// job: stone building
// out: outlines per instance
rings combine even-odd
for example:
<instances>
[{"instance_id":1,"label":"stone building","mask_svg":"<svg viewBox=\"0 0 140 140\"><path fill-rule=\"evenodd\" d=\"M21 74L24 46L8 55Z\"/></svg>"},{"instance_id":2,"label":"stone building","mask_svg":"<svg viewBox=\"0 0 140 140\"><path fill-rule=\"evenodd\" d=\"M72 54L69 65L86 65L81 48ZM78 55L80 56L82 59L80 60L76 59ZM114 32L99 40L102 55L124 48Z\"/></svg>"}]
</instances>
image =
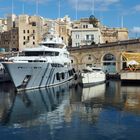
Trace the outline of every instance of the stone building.
<instances>
[{"instance_id":1,"label":"stone building","mask_svg":"<svg viewBox=\"0 0 140 140\"><path fill-rule=\"evenodd\" d=\"M78 21L73 22L73 27L71 31L72 41L72 46L75 47L81 46L84 45L89 45L94 44L103 43L100 29L99 26L100 28L100 23L97 19L96 23L97 22L96 28L92 23L89 22L89 18L83 18L85 19L81 19Z\"/></svg>"},{"instance_id":2,"label":"stone building","mask_svg":"<svg viewBox=\"0 0 140 140\"><path fill-rule=\"evenodd\" d=\"M45 26L44 25L44 19L42 17L38 16L32 16L24 15L20 15L18 20L19 36L19 50L21 50L27 47L35 47L43 38L43 34L47 31L47 27Z\"/></svg>"},{"instance_id":3,"label":"stone building","mask_svg":"<svg viewBox=\"0 0 140 140\"><path fill-rule=\"evenodd\" d=\"M43 18L39 16L20 15L18 17L12 14L13 15L8 15L6 20L7 22L7 31L0 33L0 38L1 42L0 44L0 48L5 48L6 51L17 50L21 51L22 50L27 47L35 47L43 38L43 36L47 30L46 24L44 18Z\"/></svg>"},{"instance_id":4,"label":"stone building","mask_svg":"<svg viewBox=\"0 0 140 140\"><path fill-rule=\"evenodd\" d=\"M94 17L91 18L93 19L89 18L85 18L81 19L78 21L74 21L73 24L71 32L72 42L72 46L75 47L85 45L97 44L101 43L100 44L109 42L113 42L117 41L126 40L128 39L128 30L125 28L112 28L106 27L101 24L99 20Z\"/></svg>"},{"instance_id":5,"label":"stone building","mask_svg":"<svg viewBox=\"0 0 140 140\"><path fill-rule=\"evenodd\" d=\"M2 32L1 34L0 32L0 48L6 49L4 50L7 51L17 51L18 50L19 42L18 28L17 27L15 28L10 29L12 30Z\"/></svg>"},{"instance_id":6,"label":"stone building","mask_svg":"<svg viewBox=\"0 0 140 140\"><path fill-rule=\"evenodd\" d=\"M17 50L22 51L24 48L29 47L35 47L46 35L51 29L52 28L54 28L56 34L61 37L66 45L74 47L78 46L95 44L111 42L123 40L127 40L128 38L128 30L125 28L109 28L102 25L99 20L97 20L94 16L89 18L83 18L79 20L75 21L71 21L71 19L67 16L55 20L51 19L46 19L42 17L34 15L35 16L30 16L25 14L17 16L13 14L7 16L7 19L0 19L0 48L1 48L5 47L6 51Z\"/></svg>"},{"instance_id":7,"label":"stone building","mask_svg":"<svg viewBox=\"0 0 140 140\"><path fill-rule=\"evenodd\" d=\"M111 28L103 27L102 29L101 27L101 32L102 38L104 43L110 42L114 42L123 40L127 40L128 38L128 30L125 28Z\"/></svg>"},{"instance_id":8,"label":"stone building","mask_svg":"<svg viewBox=\"0 0 140 140\"><path fill-rule=\"evenodd\" d=\"M16 27L18 27L18 17L14 14L11 14L7 15L7 31L8 31Z\"/></svg>"},{"instance_id":9,"label":"stone building","mask_svg":"<svg viewBox=\"0 0 140 140\"><path fill-rule=\"evenodd\" d=\"M2 18L0 18L0 33L6 31L7 31L7 20Z\"/></svg>"},{"instance_id":10,"label":"stone building","mask_svg":"<svg viewBox=\"0 0 140 140\"><path fill-rule=\"evenodd\" d=\"M68 46L69 44L69 39L71 36L71 28L72 24L70 19L67 15L63 18L59 18L55 20L55 28L56 32L62 39L64 43Z\"/></svg>"}]
</instances>

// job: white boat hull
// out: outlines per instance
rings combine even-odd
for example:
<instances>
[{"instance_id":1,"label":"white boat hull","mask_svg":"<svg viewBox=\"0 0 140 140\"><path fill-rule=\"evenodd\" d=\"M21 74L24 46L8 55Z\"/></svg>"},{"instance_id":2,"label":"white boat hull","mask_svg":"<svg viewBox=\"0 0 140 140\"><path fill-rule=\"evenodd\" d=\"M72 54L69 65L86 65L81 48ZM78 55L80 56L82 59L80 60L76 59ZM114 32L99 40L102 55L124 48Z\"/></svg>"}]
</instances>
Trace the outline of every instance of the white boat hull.
<instances>
[{"instance_id":1,"label":"white boat hull","mask_svg":"<svg viewBox=\"0 0 140 140\"><path fill-rule=\"evenodd\" d=\"M43 87L54 86L68 81L74 78L75 73L71 70L73 69L70 67L59 67L53 66L49 63L44 63L35 62L31 63L4 63L4 65L8 72L17 90L18 91L28 89L42 88ZM72 71L71 73L70 75L69 71Z\"/></svg>"},{"instance_id":2,"label":"white boat hull","mask_svg":"<svg viewBox=\"0 0 140 140\"><path fill-rule=\"evenodd\" d=\"M90 72L88 73L82 73L82 83L83 87L85 87L97 85L105 82L106 81L106 77L105 73L101 72Z\"/></svg>"}]
</instances>

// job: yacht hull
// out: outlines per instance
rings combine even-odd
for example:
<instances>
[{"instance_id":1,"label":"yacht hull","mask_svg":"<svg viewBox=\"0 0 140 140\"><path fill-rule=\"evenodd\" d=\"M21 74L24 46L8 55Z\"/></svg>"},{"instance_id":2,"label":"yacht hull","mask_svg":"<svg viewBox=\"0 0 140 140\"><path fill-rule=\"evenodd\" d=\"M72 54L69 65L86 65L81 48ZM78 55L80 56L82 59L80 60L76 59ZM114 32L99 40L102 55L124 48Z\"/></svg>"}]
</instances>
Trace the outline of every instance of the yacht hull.
<instances>
[{"instance_id":1,"label":"yacht hull","mask_svg":"<svg viewBox=\"0 0 140 140\"><path fill-rule=\"evenodd\" d=\"M84 87L88 87L100 84L104 83L106 81L106 77L104 73L102 72L90 72L88 73L82 73L82 86Z\"/></svg>"},{"instance_id":2,"label":"yacht hull","mask_svg":"<svg viewBox=\"0 0 140 140\"><path fill-rule=\"evenodd\" d=\"M30 63L3 63L4 66L7 70L15 86L17 91L19 91L27 89L33 89L46 87L58 85L66 82L74 78L75 73L73 72L72 67L65 67L55 66L49 63L45 63L34 62Z\"/></svg>"}]
</instances>

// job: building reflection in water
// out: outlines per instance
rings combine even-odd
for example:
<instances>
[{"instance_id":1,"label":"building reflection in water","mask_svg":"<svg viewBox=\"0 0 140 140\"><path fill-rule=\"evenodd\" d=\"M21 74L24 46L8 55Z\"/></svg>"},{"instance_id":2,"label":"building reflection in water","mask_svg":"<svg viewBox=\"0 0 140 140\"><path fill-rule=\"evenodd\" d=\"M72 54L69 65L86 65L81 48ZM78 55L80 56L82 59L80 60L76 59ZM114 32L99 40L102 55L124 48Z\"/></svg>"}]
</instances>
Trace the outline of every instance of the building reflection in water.
<instances>
[{"instance_id":1,"label":"building reflection in water","mask_svg":"<svg viewBox=\"0 0 140 140\"><path fill-rule=\"evenodd\" d=\"M102 104L103 106L105 92L106 88L106 84L103 84L99 85L91 87L86 88L82 88L78 87L80 88L77 90L81 92L77 94L77 91L76 93L72 93L75 95L71 96L70 100L71 106L70 105L71 109L71 112L74 113L78 113L83 121L84 120L85 120L93 123L97 121L99 115L102 109ZM80 95L82 96L79 96ZM76 100L77 99L79 100Z\"/></svg>"},{"instance_id":2,"label":"building reflection in water","mask_svg":"<svg viewBox=\"0 0 140 140\"><path fill-rule=\"evenodd\" d=\"M93 123L96 123L104 109L108 107L113 107L119 110L127 111L131 112L140 113L140 87L125 86L121 86L120 82L112 81L109 85L103 84L88 88L83 88L79 86L71 86L70 84L66 84L59 86L55 87L36 90L27 91L16 95L13 89L11 87L9 90L5 89L1 89L0 98L0 119L1 125L7 125L15 128L28 127L42 125L48 125L52 129L56 128L61 127L64 122L68 123L72 121L74 115L77 114L80 118L82 120Z\"/></svg>"},{"instance_id":3,"label":"building reflection in water","mask_svg":"<svg viewBox=\"0 0 140 140\"><path fill-rule=\"evenodd\" d=\"M137 113L135 114L140 114L140 86L132 86L124 85L126 86L121 86L121 94L124 101L124 110L130 112Z\"/></svg>"}]
</instances>

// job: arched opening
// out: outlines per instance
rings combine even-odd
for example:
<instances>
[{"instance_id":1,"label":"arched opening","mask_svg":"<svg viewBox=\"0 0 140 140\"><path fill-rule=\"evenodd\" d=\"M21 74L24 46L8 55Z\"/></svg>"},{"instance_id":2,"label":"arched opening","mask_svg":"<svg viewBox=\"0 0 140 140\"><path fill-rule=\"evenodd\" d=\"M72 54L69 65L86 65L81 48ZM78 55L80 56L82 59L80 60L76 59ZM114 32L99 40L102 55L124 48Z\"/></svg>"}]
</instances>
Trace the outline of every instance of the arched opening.
<instances>
[{"instance_id":1,"label":"arched opening","mask_svg":"<svg viewBox=\"0 0 140 140\"><path fill-rule=\"evenodd\" d=\"M78 68L78 60L75 56L71 55L70 57L72 65L77 71Z\"/></svg>"},{"instance_id":2,"label":"arched opening","mask_svg":"<svg viewBox=\"0 0 140 140\"><path fill-rule=\"evenodd\" d=\"M103 66L103 70L108 73L116 73L116 58L113 54L109 53L105 55L102 60Z\"/></svg>"},{"instance_id":3,"label":"arched opening","mask_svg":"<svg viewBox=\"0 0 140 140\"><path fill-rule=\"evenodd\" d=\"M82 66L91 66L91 67L96 65L96 60L95 56L94 56L90 54L86 54L88 55L84 55L82 58L81 62Z\"/></svg>"}]
</instances>

